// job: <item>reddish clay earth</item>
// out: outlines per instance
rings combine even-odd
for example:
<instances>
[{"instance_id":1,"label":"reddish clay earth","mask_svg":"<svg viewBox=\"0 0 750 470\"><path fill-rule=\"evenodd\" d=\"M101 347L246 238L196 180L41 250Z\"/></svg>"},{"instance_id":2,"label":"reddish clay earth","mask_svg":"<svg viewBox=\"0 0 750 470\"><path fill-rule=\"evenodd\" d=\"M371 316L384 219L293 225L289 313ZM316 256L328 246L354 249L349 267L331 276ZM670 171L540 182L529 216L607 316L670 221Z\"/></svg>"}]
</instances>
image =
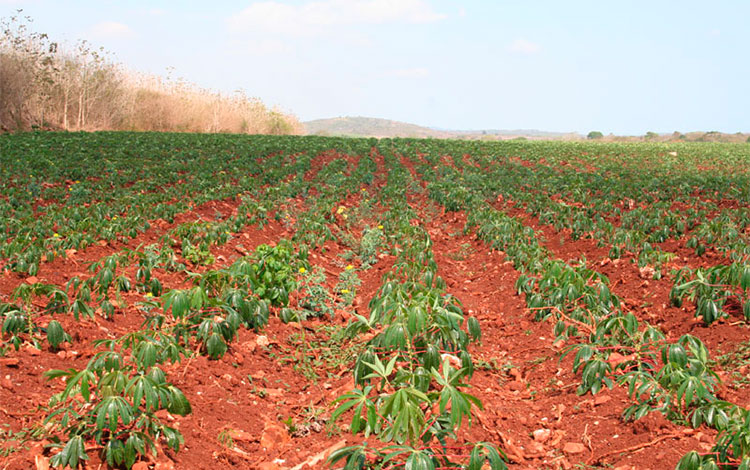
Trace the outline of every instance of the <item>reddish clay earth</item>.
<instances>
[{"instance_id":1,"label":"reddish clay earth","mask_svg":"<svg viewBox=\"0 0 750 470\"><path fill-rule=\"evenodd\" d=\"M655 413L635 423L621 421L622 411L632 402L621 387L582 397L575 394L579 379L572 371L572 354L561 360L561 346L554 341L551 322L535 322L514 287L519 274L502 255L463 231L466 219L462 212L447 214L420 195L410 199L433 240L435 257L450 293L459 298L467 314L477 316L482 328L482 343L471 350L477 370L470 384L484 405L469 428L462 429L461 437L495 443L508 454L510 469L568 469L572 468L671 469L687 450L709 451L715 433L706 429L695 430L674 424ZM182 390L192 404L193 413L185 418L166 416L170 424L182 430L186 445L177 453L161 449L155 460L137 463L134 469L280 469L327 468L325 458L332 449L362 442L363 438L344 431L346 422L330 423L331 401L354 386L348 364L317 371L321 378L315 382L304 377L300 366L322 354L322 349L306 348L308 358L296 348L301 342L325 341L328 337L325 324L343 326L351 312L338 312L332 320L284 324L275 315L262 332L241 330L229 353L218 362L199 356L164 368L170 381ZM132 306L140 294L125 295L130 307L110 321L101 319L76 321L70 316L55 316L75 339L58 353L25 346L0 358L0 418L14 433L42 423L46 401L64 386L58 381L47 381L41 374L48 369L83 368L94 353L92 340L116 337L140 327L144 315ZM590 240L574 241L527 216L526 222L546 238L546 247L558 258L571 259L585 255L593 267L610 277L613 291L641 318L661 327L673 339L688 331L705 342L714 356L732 351L748 337L748 325L731 318L707 327L692 319L693 305L677 308L669 305L670 278L644 280L636 266L627 261L613 262ZM261 230L248 226L227 244L213 250L217 266L224 266L261 244L292 236L288 227L274 221ZM86 264L118 251L125 245L95 245L64 259L42 264L36 279L59 285L85 270ZM228 217L240 201L229 200L207 204L177 218L174 224L158 223L128 246L152 242L177 224L219 211ZM395 258L385 255L371 268L360 273L362 282L353 306L357 313L368 315L367 305ZM45 469L45 442L30 442L1 460L0 470ZM327 287L332 290L344 265L339 255L348 248L329 241L310 255L311 264L323 267L328 275ZM741 406L750 406L750 392L732 384L730 374L722 374L726 380L718 395ZM0 298L6 298L21 282L35 282L8 271L0 276ZM164 285L174 289L189 285L186 276L159 272ZM85 469L107 468L92 451ZM673 249L684 259L697 262L690 251ZM359 199L353 196L341 204L356 205Z\"/></svg>"}]
</instances>

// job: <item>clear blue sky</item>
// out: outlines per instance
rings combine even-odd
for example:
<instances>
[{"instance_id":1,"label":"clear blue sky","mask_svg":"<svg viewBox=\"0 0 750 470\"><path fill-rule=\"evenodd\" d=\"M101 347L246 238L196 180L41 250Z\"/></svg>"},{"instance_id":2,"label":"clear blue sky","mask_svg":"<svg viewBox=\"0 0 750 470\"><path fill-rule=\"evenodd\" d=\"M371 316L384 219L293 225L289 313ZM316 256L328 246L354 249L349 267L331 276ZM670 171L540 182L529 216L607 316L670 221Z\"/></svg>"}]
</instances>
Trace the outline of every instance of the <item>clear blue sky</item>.
<instances>
[{"instance_id":1,"label":"clear blue sky","mask_svg":"<svg viewBox=\"0 0 750 470\"><path fill-rule=\"evenodd\" d=\"M593 129L621 134L701 130L750 131L750 0L670 1L434 0L300 0L230 1L0 0L0 16L7 17L19 8L34 18L37 30L71 43L82 37L115 53L118 60L134 70L162 75L172 66L175 74L203 86L230 92L240 88L305 120L348 115L379 117L450 129L529 128L554 131L588 131Z\"/></svg>"}]
</instances>

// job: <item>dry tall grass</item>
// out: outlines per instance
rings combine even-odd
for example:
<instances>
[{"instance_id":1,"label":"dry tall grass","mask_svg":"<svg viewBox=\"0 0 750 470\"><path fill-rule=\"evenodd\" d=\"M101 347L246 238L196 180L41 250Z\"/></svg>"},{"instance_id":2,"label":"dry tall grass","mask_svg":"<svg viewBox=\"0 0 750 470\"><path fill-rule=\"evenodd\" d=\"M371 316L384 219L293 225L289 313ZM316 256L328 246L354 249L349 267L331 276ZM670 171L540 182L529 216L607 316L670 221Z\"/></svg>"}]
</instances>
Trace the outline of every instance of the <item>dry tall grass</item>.
<instances>
[{"instance_id":1,"label":"dry tall grass","mask_svg":"<svg viewBox=\"0 0 750 470\"><path fill-rule=\"evenodd\" d=\"M0 22L0 131L26 130L35 128L73 130L131 130L185 132L214 132L276 134L302 133L302 127L296 117L267 107L258 98L251 98L240 92L228 95L200 88L185 81L135 75L111 61L103 50L94 49L85 41L79 42L73 50L62 50L44 34L33 32L29 27L30 19L14 17Z\"/></svg>"}]
</instances>

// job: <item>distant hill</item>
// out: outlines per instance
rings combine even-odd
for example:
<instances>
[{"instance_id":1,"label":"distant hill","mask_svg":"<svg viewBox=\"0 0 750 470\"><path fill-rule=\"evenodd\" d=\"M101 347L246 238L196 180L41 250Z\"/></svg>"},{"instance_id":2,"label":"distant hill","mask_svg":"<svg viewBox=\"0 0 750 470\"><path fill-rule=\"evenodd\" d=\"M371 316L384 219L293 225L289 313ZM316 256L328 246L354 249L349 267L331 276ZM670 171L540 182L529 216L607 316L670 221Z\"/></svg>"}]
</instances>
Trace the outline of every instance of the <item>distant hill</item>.
<instances>
[{"instance_id":1,"label":"distant hill","mask_svg":"<svg viewBox=\"0 0 750 470\"><path fill-rule=\"evenodd\" d=\"M509 139L521 137L533 139L580 139L581 135L574 133L547 132L535 130L478 130L468 131L435 129L402 122L376 118L362 117L339 117L335 118L313 120L302 123L307 133L315 135L377 137L455 138L462 139Z\"/></svg>"},{"instance_id":2,"label":"distant hill","mask_svg":"<svg viewBox=\"0 0 750 470\"><path fill-rule=\"evenodd\" d=\"M412 124L384 119L361 117L337 117L339 118L321 119L304 122L303 125L309 134L339 136L388 137L444 137L444 132Z\"/></svg>"},{"instance_id":3,"label":"distant hill","mask_svg":"<svg viewBox=\"0 0 750 470\"><path fill-rule=\"evenodd\" d=\"M540 140L586 140L586 136L575 132L566 133L541 131L532 129L500 130L496 129L478 130L454 130L431 128L392 120L364 117L338 117L336 118L313 120L301 123L307 134L330 136L442 138L487 140L504 140L517 139ZM603 136L599 141L610 142L640 142L644 141L659 142L750 142L750 134L742 133L729 134L713 131L709 132L695 131L695 132L660 134L650 132L645 135L620 136L611 134Z\"/></svg>"}]
</instances>

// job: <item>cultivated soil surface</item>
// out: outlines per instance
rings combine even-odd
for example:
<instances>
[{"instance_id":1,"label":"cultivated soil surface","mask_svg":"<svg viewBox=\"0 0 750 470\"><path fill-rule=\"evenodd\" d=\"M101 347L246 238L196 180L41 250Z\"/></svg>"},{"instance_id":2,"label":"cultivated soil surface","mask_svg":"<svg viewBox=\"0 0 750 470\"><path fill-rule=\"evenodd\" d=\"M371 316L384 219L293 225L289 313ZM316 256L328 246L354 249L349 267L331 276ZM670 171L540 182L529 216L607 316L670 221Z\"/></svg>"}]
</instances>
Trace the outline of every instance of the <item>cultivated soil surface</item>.
<instances>
[{"instance_id":1,"label":"cultivated soil surface","mask_svg":"<svg viewBox=\"0 0 750 470\"><path fill-rule=\"evenodd\" d=\"M672 469L684 453L691 450L708 451L713 443L714 431L675 425L656 412L637 422L622 422L621 414L631 401L621 386L592 395L578 396L575 391L581 379L572 373L572 355L562 357L564 346L554 342L552 322L536 322L514 287L519 274L501 252L493 251L471 233L464 233L465 213L445 211L420 194L409 198L432 238L435 257L449 292L461 300L465 313L478 317L482 330L482 342L470 349L476 365L471 391L485 404L469 427L462 428L461 437L494 443L507 453L510 469L604 468L627 469ZM350 311L337 311L334 318L282 324L275 309L268 326L258 333L242 329L224 359L212 362L202 355L165 367L169 380L185 393L194 411L187 417L163 416L185 436L185 446L178 454L164 448L153 461L137 463L135 469L296 469L328 467L324 460L332 449L362 442L363 437L346 432L347 419L331 424L332 401L353 386L350 362L329 361L331 332L347 323L352 311L367 316L368 304L395 258L384 254L374 266L359 273L362 282ZM119 336L140 327L145 316L132 305L143 298L138 293L123 295L130 307L119 310L113 319L77 320L63 314L55 317L74 339L58 352L24 345L0 358L0 420L12 433L41 425L49 397L65 386L60 380L46 380L42 374L49 369L83 368L95 352L91 341ZM613 261L591 240L572 241L565 232L557 232L521 212L516 214L546 238L545 244L554 256L567 260L585 256L591 266L609 277L612 289L632 312L663 329L671 340L689 332L705 342L714 357L733 352L748 336L748 326L738 318L723 319L708 327L693 319L695 306L687 302L683 308L670 307L668 297L672 282L668 275L660 280L646 279L630 260ZM0 298L6 299L20 283L46 282L62 286L72 277L85 272L87 265L126 246L102 243L41 266L35 280L10 272L0 273ZM226 244L212 250L217 267L226 266L261 244L293 236L285 224L273 221L261 229L247 226ZM221 212L227 218L240 203L237 199L209 203L181 216L172 224L154 220L151 229L128 245L133 247L156 240L177 224ZM0 459L0 470L45 469L47 441L16 442L17 450ZM328 288L332 290L345 266L340 255L347 247L328 241L323 248L310 252L310 264L325 268ZM750 406L750 393L725 370L719 396L744 407ZM705 264L688 250L674 246L669 249L678 253L674 266ZM185 275L159 272L163 285L181 289L191 284ZM93 451L87 469L106 468ZM53 317L39 319L42 326Z\"/></svg>"}]
</instances>

